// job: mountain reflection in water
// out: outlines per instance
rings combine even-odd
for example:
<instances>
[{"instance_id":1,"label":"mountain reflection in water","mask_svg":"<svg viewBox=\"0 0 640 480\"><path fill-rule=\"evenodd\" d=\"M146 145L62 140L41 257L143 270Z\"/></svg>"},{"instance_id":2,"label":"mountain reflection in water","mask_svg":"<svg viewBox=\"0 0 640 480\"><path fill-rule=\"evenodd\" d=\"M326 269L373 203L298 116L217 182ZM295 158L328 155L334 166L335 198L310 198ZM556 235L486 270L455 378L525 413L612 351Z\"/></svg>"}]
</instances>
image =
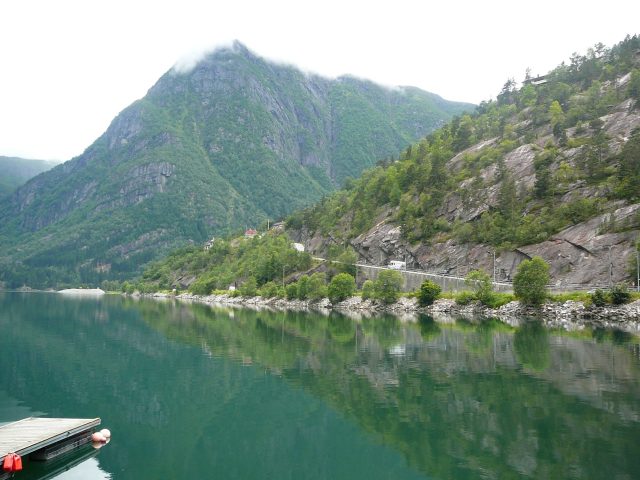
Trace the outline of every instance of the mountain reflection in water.
<instances>
[{"instance_id":1,"label":"mountain reflection in water","mask_svg":"<svg viewBox=\"0 0 640 480\"><path fill-rule=\"evenodd\" d=\"M0 423L31 411L50 416L100 416L115 438L93 459L108 478L412 478L633 478L640 467L640 358L637 338L613 332L558 333L533 322L516 329L496 321L437 323L426 317L415 323L403 323L391 316L352 320L340 314L213 309L207 306L108 297L101 299L70 299L44 294L0 294L0 390Z\"/></svg>"}]
</instances>

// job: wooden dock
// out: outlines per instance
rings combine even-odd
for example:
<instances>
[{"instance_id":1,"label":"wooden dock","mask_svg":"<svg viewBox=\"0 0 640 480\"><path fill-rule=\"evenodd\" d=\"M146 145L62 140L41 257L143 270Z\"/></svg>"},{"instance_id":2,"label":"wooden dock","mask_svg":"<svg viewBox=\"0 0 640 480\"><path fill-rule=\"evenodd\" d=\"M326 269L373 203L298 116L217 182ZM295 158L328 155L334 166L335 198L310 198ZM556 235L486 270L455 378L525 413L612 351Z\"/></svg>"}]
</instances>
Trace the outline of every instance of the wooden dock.
<instances>
[{"instance_id":1,"label":"wooden dock","mask_svg":"<svg viewBox=\"0 0 640 480\"><path fill-rule=\"evenodd\" d=\"M34 452L45 451L48 447L64 445L55 449L43 456L43 459L50 458L59 453L63 453L73 448L74 438L76 443L87 438L95 427L101 424L100 418L89 419L43 418L30 417L19 421L0 426L0 463L8 453L16 453L23 457Z\"/></svg>"}]
</instances>

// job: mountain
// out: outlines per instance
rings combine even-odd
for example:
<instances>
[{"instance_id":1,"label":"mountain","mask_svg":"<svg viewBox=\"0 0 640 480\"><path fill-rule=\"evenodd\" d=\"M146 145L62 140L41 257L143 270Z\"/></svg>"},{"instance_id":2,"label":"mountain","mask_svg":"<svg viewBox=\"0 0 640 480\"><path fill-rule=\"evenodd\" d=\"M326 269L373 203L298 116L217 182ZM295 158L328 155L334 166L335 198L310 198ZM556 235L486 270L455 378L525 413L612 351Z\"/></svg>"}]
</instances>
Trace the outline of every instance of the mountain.
<instances>
[{"instance_id":1,"label":"mountain","mask_svg":"<svg viewBox=\"0 0 640 480\"><path fill-rule=\"evenodd\" d=\"M0 156L0 197L4 196L12 192L31 178L54 167L58 163L51 161L25 159L17 157L12 157Z\"/></svg>"},{"instance_id":2,"label":"mountain","mask_svg":"<svg viewBox=\"0 0 640 480\"><path fill-rule=\"evenodd\" d=\"M635 284L640 233L640 37L633 35L610 49L598 44L585 55L573 54L570 65L564 63L544 76L526 79L520 88L510 79L494 101L483 102L475 113L461 116L404 151L399 160L364 172L363 177L313 207L294 213L287 222L292 238L306 244L315 255L324 255L334 244L351 246L363 262L382 265L393 259L407 259L408 266L435 272L461 275L478 268L495 273L497 280L511 280L520 261L538 254L550 264L553 283L563 288L605 286L620 282Z\"/></svg>"},{"instance_id":3,"label":"mountain","mask_svg":"<svg viewBox=\"0 0 640 480\"><path fill-rule=\"evenodd\" d=\"M212 52L190 70L170 69L144 96L115 117L106 132L79 156L28 182L0 205L1 280L11 285L47 286L62 283L98 282L105 278L123 278L140 271L142 265L170 249L280 217L317 200L380 159L396 156L401 149L472 105L445 101L436 95L411 87L391 89L351 77L328 79L304 73L291 66L275 64L257 56L238 43Z\"/></svg>"}]
</instances>

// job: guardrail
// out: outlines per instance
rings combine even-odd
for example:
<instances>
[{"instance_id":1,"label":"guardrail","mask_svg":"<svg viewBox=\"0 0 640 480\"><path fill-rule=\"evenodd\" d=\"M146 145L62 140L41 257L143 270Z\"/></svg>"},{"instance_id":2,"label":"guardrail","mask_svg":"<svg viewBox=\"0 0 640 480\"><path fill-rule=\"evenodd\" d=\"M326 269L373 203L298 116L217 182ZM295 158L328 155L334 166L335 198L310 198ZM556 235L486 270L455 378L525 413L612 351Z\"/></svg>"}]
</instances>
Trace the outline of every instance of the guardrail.
<instances>
[{"instance_id":1,"label":"guardrail","mask_svg":"<svg viewBox=\"0 0 640 480\"><path fill-rule=\"evenodd\" d=\"M397 269L386 266L371 265L362 263L357 263L353 264L348 264L356 267L365 268L376 270L393 270L401 273L408 273L446 282L454 281L459 283L461 281L464 288L465 278L459 276L442 273L431 272L423 270L409 269ZM554 292L589 291L593 291L597 289L608 290L611 286L608 284L586 284L565 283L561 284L551 284L547 285L548 290ZM492 281L492 285L499 291L509 291L513 289L513 281ZM316 260L325 262L327 261L342 264L348 263L333 260L329 260L319 257L312 257ZM636 289L636 285L627 285L630 291Z\"/></svg>"}]
</instances>

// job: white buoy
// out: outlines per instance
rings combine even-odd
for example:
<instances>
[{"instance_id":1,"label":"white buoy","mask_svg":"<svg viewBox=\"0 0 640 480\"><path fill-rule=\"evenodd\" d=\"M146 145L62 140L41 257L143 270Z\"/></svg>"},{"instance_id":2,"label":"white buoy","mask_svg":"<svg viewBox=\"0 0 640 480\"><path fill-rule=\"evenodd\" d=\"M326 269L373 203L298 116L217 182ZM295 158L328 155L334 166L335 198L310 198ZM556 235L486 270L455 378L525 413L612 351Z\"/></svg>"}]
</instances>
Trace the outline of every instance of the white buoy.
<instances>
[{"instance_id":1,"label":"white buoy","mask_svg":"<svg viewBox=\"0 0 640 480\"><path fill-rule=\"evenodd\" d=\"M103 432L94 432L92 435L92 442L104 442L106 441L106 437L101 433Z\"/></svg>"},{"instance_id":2,"label":"white buoy","mask_svg":"<svg viewBox=\"0 0 640 480\"><path fill-rule=\"evenodd\" d=\"M109 439L111 436L111 431L105 428L106 429L103 429L99 432L107 439Z\"/></svg>"}]
</instances>

